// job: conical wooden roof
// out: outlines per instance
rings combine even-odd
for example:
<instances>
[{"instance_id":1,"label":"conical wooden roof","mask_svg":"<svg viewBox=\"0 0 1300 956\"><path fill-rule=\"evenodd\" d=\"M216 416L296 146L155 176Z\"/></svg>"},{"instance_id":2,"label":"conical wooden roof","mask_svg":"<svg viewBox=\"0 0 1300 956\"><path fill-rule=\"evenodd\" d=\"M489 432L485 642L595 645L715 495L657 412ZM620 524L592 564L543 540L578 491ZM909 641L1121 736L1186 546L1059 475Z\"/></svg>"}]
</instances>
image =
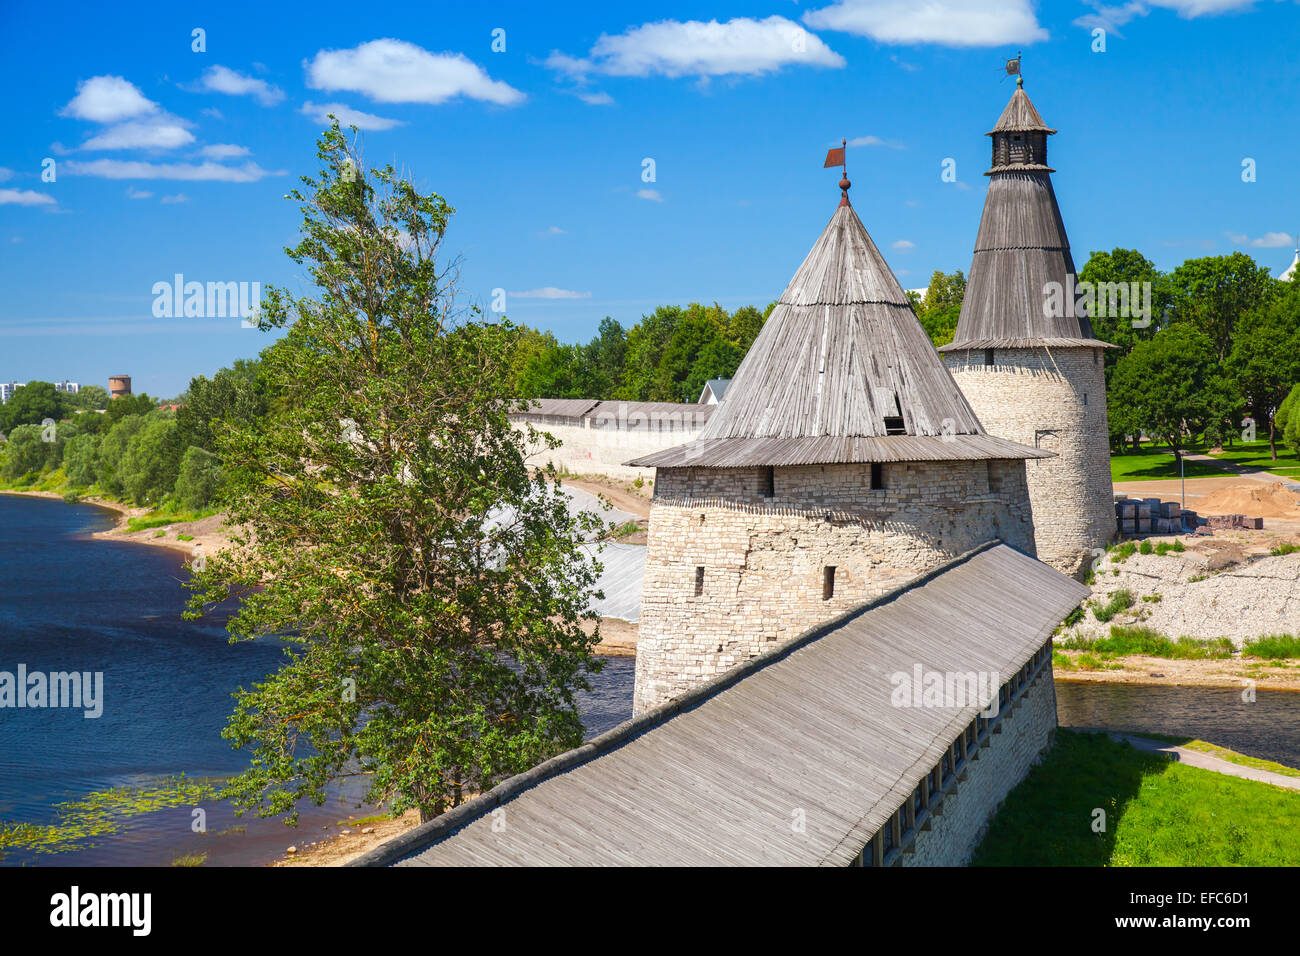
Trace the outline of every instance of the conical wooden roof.
<instances>
[{"instance_id":1,"label":"conical wooden roof","mask_svg":"<svg viewBox=\"0 0 1300 956\"><path fill-rule=\"evenodd\" d=\"M641 466L739 466L844 462L1038 457L1037 451L987 435L917 319L904 292L850 204L842 203L783 293L697 441L629 462Z\"/></svg>"},{"instance_id":2,"label":"conical wooden roof","mask_svg":"<svg viewBox=\"0 0 1300 956\"><path fill-rule=\"evenodd\" d=\"M1061 347L1111 347L1095 338L1089 318L1077 308L1063 308L1060 315L1045 315L1050 283L1058 283L1061 298L1075 288L1075 266L1051 179L1050 167L1024 163L994 167L989 173L989 185L954 341L939 349L943 352L988 348ZM1017 87L990 136L1020 132L1055 133L1044 121L1022 88Z\"/></svg>"}]
</instances>

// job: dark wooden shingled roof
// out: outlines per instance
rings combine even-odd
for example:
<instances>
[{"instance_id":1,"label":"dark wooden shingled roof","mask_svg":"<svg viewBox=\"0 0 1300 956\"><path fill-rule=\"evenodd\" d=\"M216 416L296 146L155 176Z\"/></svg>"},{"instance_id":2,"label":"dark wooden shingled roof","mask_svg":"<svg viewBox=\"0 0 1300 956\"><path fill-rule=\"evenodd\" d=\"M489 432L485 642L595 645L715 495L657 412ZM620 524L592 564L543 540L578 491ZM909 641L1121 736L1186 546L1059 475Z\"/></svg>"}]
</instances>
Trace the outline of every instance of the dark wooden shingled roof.
<instances>
[{"instance_id":1,"label":"dark wooden shingled roof","mask_svg":"<svg viewBox=\"0 0 1300 956\"><path fill-rule=\"evenodd\" d=\"M1008 679L1047 641L1061 618L1089 594L1086 587L1003 543L990 543L731 670L680 697L494 788L486 794L396 838L352 862L351 866L544 865L846 865L893 814L981 708L976 700L961 706L906 708L892 706L893 675L899 672L992 673ZM791 811L804 809L805 830L792 832Z\"/></svg>"},{"instance_id":2,"label":"dark wooden shingled roof","mask_svg":"<svg viewBox=\"0 0 1300 956\"><path fill-rule=\"evenodd\" d=\"M1059 347L1111 347L1095 337L1087 315L1045 316L1044 311L1047 283L1058 282L1065 291L1068 276L1075 276L1075 267L1052 184L1050 168L1040 164L1020 163L994 167L989 172L990 180L959 320L953 342L940 348L941 352L994 348ZM1017 87L990 136L1019 132L1056 133L1044 121L1022 88Z\"/></svg>"},{"instance_id":3,"label":"dark wooden shingled roof","mask_svg":"<svg viewBox=\"0 0 1300 956\"><path fill-rule=\"evenodd\" d=\"M909 300L850 204L842 203L789 284L749 350L698 441L632 460L629 464L650 467L711 467L848 462L1039 457L1037 451L987 435L912 311Z\"/></svg>"}]
</instances>

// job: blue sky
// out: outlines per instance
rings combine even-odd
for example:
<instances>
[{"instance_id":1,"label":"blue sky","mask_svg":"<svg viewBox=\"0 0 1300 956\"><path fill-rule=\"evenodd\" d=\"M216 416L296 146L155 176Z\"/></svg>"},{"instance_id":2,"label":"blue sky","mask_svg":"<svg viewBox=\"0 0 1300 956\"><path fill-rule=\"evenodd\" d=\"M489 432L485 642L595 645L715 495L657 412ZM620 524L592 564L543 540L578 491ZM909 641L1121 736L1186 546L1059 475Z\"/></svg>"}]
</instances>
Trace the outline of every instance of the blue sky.
<instances>
[{"instance_id":1,"label":"blue sky","mask_svg":"<svg viewBox=\"0 0 1300 956\"><path fill-rule=\"evenodd\" d=\"M299 213L282 195L315 165L316 116L329 103L364 113L366 160L407 167L421 187L441 192L456 209L446 248L463 256L463 294L485 306L502 287L511 319L554 331L564 341L586 340L605 314L630 325L659 303L765 304L778 295L835 209L838 172L821 168L826 148L847 136L853 204L905 287L924 286L934 268L968 270L986 184L989 130L1014 88L1002 60L1022 50L1027 92L1058 134L1048 147L1063 213L1079 267L1090 250L1133 246L1167 269L1190 257L1244 250L1277 273L1291 261L1299 219L1300 6L1293 0L1119 0L1113 6L1065 0L743 2L411 4L173 4L36 4L9 0L0 11L0 60L10 131L0 152L0 380L63 379L103 384L111 373L131 373L136 388L163 397L266 344L266 336L225 318L154 318L152 286L181 272L188 281L259 282L306 292L305 276L281 252L295 238ZM941 181L943 160L955 159L958 183ZM1246 158L1255 160L1256 181L1241 180ZM44 160L54 160L55 182L41 180ZM204 52L193 51L193 29L203 29ZM646 158L654 160L655 182L642 180ZM1105 52L1093 52L1097 28L1105 30ZM504 30L504 52L492 50L495 30Z\"/></svg>"}]
</instances>

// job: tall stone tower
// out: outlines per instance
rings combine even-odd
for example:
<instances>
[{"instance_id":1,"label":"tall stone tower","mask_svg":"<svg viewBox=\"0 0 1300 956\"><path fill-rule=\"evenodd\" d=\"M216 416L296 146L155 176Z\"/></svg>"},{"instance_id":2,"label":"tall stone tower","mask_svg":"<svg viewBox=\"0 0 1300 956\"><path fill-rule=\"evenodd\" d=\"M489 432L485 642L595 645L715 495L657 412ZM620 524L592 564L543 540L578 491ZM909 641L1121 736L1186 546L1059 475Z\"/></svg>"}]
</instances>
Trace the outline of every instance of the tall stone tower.
<instances>
[{"instance_id":1,"label":"tall stone tower","mask_svg":"<svg viewBox=\"0 0 1300 956\"><path fill-rule=\"evenodd\" d=\"M1077 575L1088 565L1092 549L1106 546L1115 530L1110 472L1103 350L1112 346L1095 338L1089 320L1075 297L1075 269L1047 163L1047 137L1057 132L1046 125L1023 89L1023 77L1017 77L1017 87L993 130L990 181L954 342L939 349L967 399L990 434L1057 454L1027 465L1037 557L1068 574Z\"/></svg>"},{"instance_id":2,"label":"tall stone tower","mask_svg":"<svg viewBox=\"0 0 1300 956\"><path fill-rule=\"evenodd\" d=\"M900 286L848 201L848 178L843 179L840 206L785 290L697 441L628 462L657 470L650 517L636 668L634 710L643 712L871 597L879 595L995 537L1032 555L1034 546L1024 461L1048 454L987 434L928 339Z\"/></svg>"}]
</instances>

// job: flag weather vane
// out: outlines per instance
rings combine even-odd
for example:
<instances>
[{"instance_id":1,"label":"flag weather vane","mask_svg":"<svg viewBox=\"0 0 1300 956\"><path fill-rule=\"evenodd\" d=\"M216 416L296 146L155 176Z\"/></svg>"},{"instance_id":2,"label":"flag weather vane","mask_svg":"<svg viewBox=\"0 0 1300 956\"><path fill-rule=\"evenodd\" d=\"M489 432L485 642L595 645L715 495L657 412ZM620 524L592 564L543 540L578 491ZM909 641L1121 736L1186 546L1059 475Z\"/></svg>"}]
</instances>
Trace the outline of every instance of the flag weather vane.
<instances>
[{"instance_id":1,"label":"flag weather vane","mask_svg":"<svg viewBox=\"0 0 1300 956\"><path fill-rule=\"evenodd\" d=\"M1017 56L1006 61L1005 67L1007 75L1013 75L1017 77L1017 86L1023 89L1023 76L1021 70L1021 52L1018 51Z\"/></svg>"},{"instance_id":2,"label":"flag weather vane","mask_svg":"<svg viewBox=\"0 0 1300 956\"><path fill-rule=\"evenodd\" d=\"M846 162L846 140L842 139L841 147L829 149L827 154L823 168L830 168L839 164L842 168L842 178L839 184L842 194L840 202L842 206L850 205L848 198L848 189L852 186L847 177Z\"/></svg>"}]
</instances>

